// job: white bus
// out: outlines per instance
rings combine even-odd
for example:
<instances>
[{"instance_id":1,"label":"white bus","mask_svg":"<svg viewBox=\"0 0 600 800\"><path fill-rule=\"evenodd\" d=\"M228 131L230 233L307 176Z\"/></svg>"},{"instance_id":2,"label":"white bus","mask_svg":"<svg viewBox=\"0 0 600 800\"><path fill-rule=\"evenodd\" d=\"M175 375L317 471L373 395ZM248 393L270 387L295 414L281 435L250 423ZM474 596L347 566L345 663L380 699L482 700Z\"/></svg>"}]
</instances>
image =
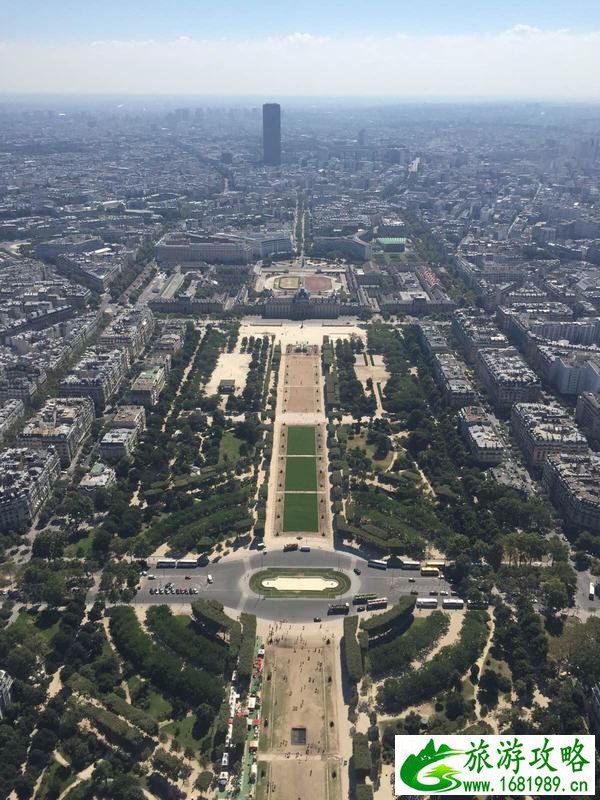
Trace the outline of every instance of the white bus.
<instances>
[{"instance_id":1,"label":"white bus","mask_svg":"<svg viewBox=\"0 0 600 800\"><path fill-rule=\"evenodd\" d=\"M442 607L449 609L462 609L464 606L464 600L460 598L444 598L442 601Z\"/></svg>"},{"instance_id":2,"label":"white bus","mask_svg":"<svg viewBox=\"0 0 600 800\"><path fill-rule=\"evenodd\" d=\"M416 608L437 608L438 604L437 597L417 597L416 602Z\"/></svg>"},{"instance_id":3,"label":"white bus","mask_svg":"<svg viewBox=\"0 0 600 800\"><path fill-rule=\"evenodd\" d=\"M368 561L368 567L376 569L387 570L387 562L384 560L373 559Z\"/></svg>"},{"instance_id":4,"label":"white bus","mask_svg":"<svg viewBox=\"0 0 600 800\"><path fill-rule=\"evenodd\" d=\"M593 582L590 582L589 589L589 598L590 600L594 600L595 596L595 586Z\"/></svg>"}]
</instances>

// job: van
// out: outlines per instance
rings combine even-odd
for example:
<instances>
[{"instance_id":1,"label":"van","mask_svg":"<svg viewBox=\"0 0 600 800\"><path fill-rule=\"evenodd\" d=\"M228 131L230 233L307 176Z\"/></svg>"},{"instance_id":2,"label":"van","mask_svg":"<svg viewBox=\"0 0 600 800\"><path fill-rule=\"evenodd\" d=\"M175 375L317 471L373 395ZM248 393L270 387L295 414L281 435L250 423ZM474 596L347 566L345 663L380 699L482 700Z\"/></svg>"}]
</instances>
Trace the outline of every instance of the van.
<instances>
[{"instance_id":1,"label":"van","mask_svg":"<svg viewBox=\"0 0 600 800\"><path fill-rule=\"evenodd\" d=\"M265 543L262 541L257 544L257 549L260 550L264 550L265 548Z\"/></svg>"},{"instance_id":2,"label":"van","mask_svg":"<svg viewBox=\"0 0 600 800\"><path fill-rule=\"evenodd\" d=\"M212 584L213 582L213 578L211 574L210 573L207 577L208 584Z\"/></svg>"},{"instance_id":3,"label":"van","mask_svg":"<svg viewBox=\"0 0 600 800\"><path fill-rule=\"evenodd\" d=\"M300 546L300 551L303 552L310 552L310 549L312 549L308 546L302 546L301 548Z\"/></svg>"},{"instance_id":4,"label":"van","mask_svg":"<svg viewBox=\"0 0 600 800\"><path fill-rule=\"evenodd\" d=\"M155 580L155 575L153 574L148 574L148 580Z\"/></svg>"}]
</instances>

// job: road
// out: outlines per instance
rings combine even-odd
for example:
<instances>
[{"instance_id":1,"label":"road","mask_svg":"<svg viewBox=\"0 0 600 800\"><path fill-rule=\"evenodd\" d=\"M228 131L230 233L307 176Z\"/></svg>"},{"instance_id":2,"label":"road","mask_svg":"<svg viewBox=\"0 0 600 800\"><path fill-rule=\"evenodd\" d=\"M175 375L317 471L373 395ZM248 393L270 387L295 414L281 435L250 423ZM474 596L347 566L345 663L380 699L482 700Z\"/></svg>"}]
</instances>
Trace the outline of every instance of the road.
<instances>
[{"instance_id":1,"label":"road","mask_svg":"<svg viewBox=\"0 0 600 800\"><path fill-rule=\"evenodd\" d=\"M256 614L262 620L305 622L319 616L325 619L329 605L333 602L350 602L354 594L369 593L387 597L390 603L396 602L399 596L415 591L421 596L427 596L433 590L450 592L450 587L443 579L422 577L419 572L397 569L379 570L367 567L367 562L359 556L346 553L312 548L310 552L289 552L277 551L248 553L242 556L235 555L204 567L190 570L168 569L150 569L156 580L141 579L141 587L133 603L146 604L188 604L195 599L214 599L229 609ZM348 594L334 600L315 598L264 598L254 593L248 585L251 573L267 567L314 567L338 569L351 577L351 588ZM163 586L169 581L173 581L176 587L195 587L199 589L199 595L150 595L150 588ZM362 571L359 576L352 572L356 567ZM208 584L209 573L214 583ZM184 580L187 574L191 580ZM414 583L408 581L413 577Z\"/></svg>"}]
</instances>

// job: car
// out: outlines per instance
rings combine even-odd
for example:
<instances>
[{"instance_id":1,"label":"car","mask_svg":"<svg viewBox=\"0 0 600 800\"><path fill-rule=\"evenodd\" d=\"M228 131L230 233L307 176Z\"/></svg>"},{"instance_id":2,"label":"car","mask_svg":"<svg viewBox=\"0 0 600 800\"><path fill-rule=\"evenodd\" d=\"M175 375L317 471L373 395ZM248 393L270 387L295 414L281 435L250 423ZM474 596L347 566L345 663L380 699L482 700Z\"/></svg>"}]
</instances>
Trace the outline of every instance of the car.
<instances>
[{"instance_id":1,"label":"car","mask_svg":"<svg viewBox=\"0 0 600 800\"><path fill-rule=\"evenodd\" d=\"M448 596L448 591L444 590L441 590L440 593L441 596Z\"/></svg>"},{"instance_id":2,"label":"car","mask_svg":"<svg viewBox=\"0 0 600 800\"><path fill-rule=\"evenodd\" d=\"M432 596L436 596L438 595L438 591L436 590L432 590L428 593Z\"/></svg>"},{"instance_id":3,"label":"car","mask_svg":"<svg viewBox=\"0 0 600 800\"><path fill-rule=\"evenodd\" d=\"M148 574L148 580L154 580L156 579L154 574Z\"/></svg>"},{"instance_id":4,"label":"car","mask_svg":"<svg viewBox=\"0 0 600 800\"><path fill-rule=\"evenodd\" d=\"M415 583L416 581L417 580L413 577L412 577L408 579L408 582L411 583Z\"/></svg>"},{"instance_id":5,"label":"car","mask_svg":"<svg viewBox=\"0 0 600 800\"><path fill-rule=\"evenodd\" d=\"M353 570L353 571L356 575L360 575L361 574L361 570L357 567L356 566Z\"/></svg>"},{"instance_id":6,"label":"car","mask_svg":"<svg viewBox=\"0 0 600 800\"><path fill-rule=\"evenodd\" d=\"M208 584L212 584L213 582L213 578L211 574L210 573L207 577L207 580Z\"/></svg>"},{"instance_id":7,"label":"car","mask_svg":"<svg viewBox=\"0 0 600 800\"><path fill-rule=\"evenodd\" d=\"M362 606L358 606L356 610L358 611L356 612L361 612L366 610L368 608L364 605L360 605Z\"/></svg>"},{"instance_id":8,"label":"car","mask_svg":"<svg viewBox=\"0 0 600 800\"><path fill-rule=\"evenodd\" d=\"M191 576L187 575L185 576L185 580L189 580L187 581L191 580Z\"/></svg>"},{"instance_id":9,"label":"car","mask_svg":"<svg viewBox=\"0 0 600 800\"><path fill-rule=\"evenodd\" d=\"M178 588L175 591L176 596L181 594L181 590L182 589Z\"/></svg>"},{"instance_id":10,"label":"car","mask_svg":"<svg viewBox=\"0 0 600 800\"><path fill-rule=\"evenodd\" d=\"M321 617L315 616L313 620L315 622L322 622Z\"/></svg>"},{"instance_id":11,"label":"car","mask_svg":"<svg viewBox=\"0 0 600 800\"><path fill-rule=\"evenodd\" d=\"M164 590L165 591L161 586L158 590L158 592L160 595L164 594Z\"/></svg>"},{"instance_id":12,"label":"car","mask_svg":"<svg viewBox=\"0 0 600 800\"><path fill-rule=\"evenodd\" d=\"M155 589L154 588L150 588L149 593L150 595L154 595L155 591Z\"/></svg>"},{"instance_id":13,"label":"car","mask_svg":"<svg viewBox=\"0 0 600 800\"><path fill-rule=\"evenodd\" d=\"M311 548L308 546L301 546L300 549L301 552L310 552Z\"/></svg>"},{"instance_id":14,"label":"car","mask_svg":"<svg viewBox=\"0 0 600 800\"><path fill-rule=\"evenodd\" d=\"M418 591L416 590L411 590L410 593L412 595L418 595Z\"/></svg>"}]
</instances>

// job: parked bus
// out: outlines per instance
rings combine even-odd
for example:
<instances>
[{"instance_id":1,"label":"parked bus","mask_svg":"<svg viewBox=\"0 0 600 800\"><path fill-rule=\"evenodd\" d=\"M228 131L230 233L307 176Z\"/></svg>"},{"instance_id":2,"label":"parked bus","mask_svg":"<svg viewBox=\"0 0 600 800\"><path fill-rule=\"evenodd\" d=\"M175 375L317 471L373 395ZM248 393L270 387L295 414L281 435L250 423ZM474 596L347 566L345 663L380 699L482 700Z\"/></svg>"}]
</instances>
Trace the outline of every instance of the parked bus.
<instances>
[{"instance_id":1,"label":"parked bus","mask_svg":"<svg viewBox=\"0 0 600 800\"><path fill-rule=\"evenodd\" d=\"M449 609L462 609L464 606L464 600L460 598L444 598L442 601L442 607Z\"/></svg>"},{"instance_id":2,"label":"parked bus","mask_svg":"<svg viewBox=\"0 0 600 800\"><path fill-rule=\"evenodd\" d=\"M429 567L436 568L441 571L445 568L446 564L445 560L427 560L424 566Z\"/></svg>"},{"instance_id":3,"label":"parked bus","mask_svg":"<svg viewBox=\"0 0 600 800\"><path fill-rule=\"evenodd\" d=\"M299 546L298 547L298 543L293 542L295 543L289 543L284 545L283 550L285 552L297 551Z\"/></svg>"},{"instance_id":4,"label":"parked bus","mask_svg":"<svg viewBox=\"0 0 600 800\"><path fill-rule=\"evenodd\" d=\"M364 594L359 594L355 595L352 601L354 605L366 604L369 601L376 598L376 593L366 593Z\"/></svg>"},{"instance_id":5,"label":"parked bus","mask_svg":"<svg viewBox=\"0 0 600 800\"><path fill-rule=\"evenodd\" d=\"M591 582L589 586L589 598L590 600L594 600L595 596L595 587L594 583Z\"/></svg>"},{"instance_id":6,"label":"parked bus","mask_svg":"<svg viewBox=\"0 0 600 800\"><path fill-rule=\"evenodd\" d=\"M420 572L422 576L433 577L439 577L441 571L436 567L434 567L425 565L421 567Z\"/></svg>"},{"instance_id":7,"label":"parked bus","mask_svg":"<svg viewBox=\"0 0 600 800\"><path fill-rule=\"evenodd\" d=\"M159 559L156 563L156 568L160 569L171 568L176 568L177 564L177 559Z\"/></svg>"},{"instance_id":8,"label":"parked bus","mask_svg":"<svg viewBox=\"0 0 600 800\"><path fill-rule=\"evenodd\" d=\"M387 562L384 560L373 559L368 561L368 567L376 569L387 570Z\"/></svg>"},{"instance_id":9,"label":"parked bus","mask_svg":"<svg viewBox=\"0 0 600 800\"><path fill-rule=\"evenodd\" d=\"M405 570L419 570L421 565L420 566L420 562L406 559L401 559L401 568Z\"/></svg>"},{"instance_id":10,"label":"parked bus","mask_svg":"<svg viewBox=\"0 0 600 800\"><path fill-rule=\"evenodd\" d=\"M328 614L340 614L347 615L349 612L349 608L350 608L348 603L344 603L342 604L334 604L329 606L328 610Z\"/></svg>"},{"instance_id":11,"label":"parked bus","mask_svg":"<svg viewBox=\"0 0 600 800\"><path fill-rule=\"evenodd\" d=\"M382 597L378 598L375 598L367 602L367 610L372 610L387 607L388 601L386 597Z\"/></svg>"},{"instance_id":12,"label":"parked bus","mask_svg":"<svg viewBox=\"0 0 600 800\"><path fill-rule=\"evenodd\" d=\"M416 608L437 608L438 604L437 597L418 597L416 600Z\"/></svg>"},{"instance_id":13,"label":"parked bus","mask_svg":"<svg viewBox=\"0 0 600 800\"><path fill-rule=\"evenodd\" d=\"M180 559L177 563L177 569L193 569L197 568L198 564L197 559Z\"/></svg>"}]
</instances>

